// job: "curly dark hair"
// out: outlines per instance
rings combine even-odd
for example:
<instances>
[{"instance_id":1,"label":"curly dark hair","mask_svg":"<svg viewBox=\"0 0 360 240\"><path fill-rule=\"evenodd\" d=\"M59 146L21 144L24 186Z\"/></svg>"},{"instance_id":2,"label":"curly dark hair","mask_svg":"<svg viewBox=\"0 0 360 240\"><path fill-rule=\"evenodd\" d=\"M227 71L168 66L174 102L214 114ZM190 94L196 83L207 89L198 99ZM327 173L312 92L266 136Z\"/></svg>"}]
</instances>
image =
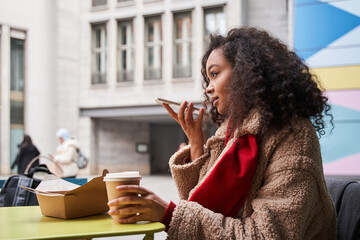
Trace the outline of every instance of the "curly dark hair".
<instances>
[{"instance_id":1,"label":"curly dark hair","mask_svg":"<svg viewBox=\"0 0 360 240\"><path fill-rule=\"evenodd\" d=\"M210 43L202 59L202 67L201 72L204 80L203 84L205 100L203 106L211 105L209 97L206 92L206 87L210 84L206 71L206 64L209 56L214 49L221 48L225 58L232 64L232 73L226 88L229 103L240 103L238 104L229 104L228 116L222 116L213 105L209 111L213 121L219 125L227 117L231 117L230 126L231 131L240 125L252 108L257 108L262 116L262 128L260 135L264 134L271 126L278 128L286 126L292 130L290 120L304 118L309 118L312 122L320 137L325 134L325 122L323 118L325 115L330 117L330 121L333 127L333 119L327 97L323 95L320 84L316 76L309 72L309 68L298 56L279 40L271 36L265 31L254 28L243 27L230 30L226 36L215 34L210 36Z\"/></svg>"}]
</instances>

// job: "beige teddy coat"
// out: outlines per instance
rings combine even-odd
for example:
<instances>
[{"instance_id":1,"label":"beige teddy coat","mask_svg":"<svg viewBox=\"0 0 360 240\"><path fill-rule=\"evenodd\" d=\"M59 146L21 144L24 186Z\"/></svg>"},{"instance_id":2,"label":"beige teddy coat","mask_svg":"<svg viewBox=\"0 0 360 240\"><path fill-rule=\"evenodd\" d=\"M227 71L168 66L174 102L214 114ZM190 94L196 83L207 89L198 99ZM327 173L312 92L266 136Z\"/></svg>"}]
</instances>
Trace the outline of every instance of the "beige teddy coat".
<instances>
[{"instance_id":1,"label":"beige teddy coat","mask_svg":"<svg viewBox=\"0 0 360 240\"><path fill-rule=\"evenodd\" d=\"M235 138L246 134L256 135L260 128L260 115L254 111L235 132L235 136L225 147L225 138L227 126L227 121L222 124L213 137L209 139L204 147L204 154L190 163L185 163L185 159L190 156L190 146L184 148L175 153L170 159L169 165L180 196L180 201L174 211L168 232L168 239L194 240L207 239L268 239L282 239L286 240L307 239L336 239L336 213L325 183L319 143L314 127L307 118L293 123L295 127L291 132L287 129L279 130L271 129L263 138L259 144L259 156L257 168L245 205L238 214L236 218L226 217L203 207L199 203L186 201L193 191L198 187L210 172L214 166L235 140Z\"/></svg>"}]
</instances>

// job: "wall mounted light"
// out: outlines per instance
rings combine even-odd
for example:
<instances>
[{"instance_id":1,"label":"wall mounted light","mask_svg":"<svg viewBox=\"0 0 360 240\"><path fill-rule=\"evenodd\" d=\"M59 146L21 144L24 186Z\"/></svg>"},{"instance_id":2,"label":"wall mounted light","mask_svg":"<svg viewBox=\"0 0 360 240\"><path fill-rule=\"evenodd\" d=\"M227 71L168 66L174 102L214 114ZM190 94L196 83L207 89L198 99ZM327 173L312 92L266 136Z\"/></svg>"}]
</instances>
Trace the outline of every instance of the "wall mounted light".
<instances>
[{"instance_id":1,"label":"wall mounted light","mask_svg":"<svg viewBox=\"0 0 360 240\"><path fill-rule=\"evenodd\" d=\"M149 152L149 148L147 143L136 143L135 149L137 153L147 153Z\"/></svg>"}]
</instances>

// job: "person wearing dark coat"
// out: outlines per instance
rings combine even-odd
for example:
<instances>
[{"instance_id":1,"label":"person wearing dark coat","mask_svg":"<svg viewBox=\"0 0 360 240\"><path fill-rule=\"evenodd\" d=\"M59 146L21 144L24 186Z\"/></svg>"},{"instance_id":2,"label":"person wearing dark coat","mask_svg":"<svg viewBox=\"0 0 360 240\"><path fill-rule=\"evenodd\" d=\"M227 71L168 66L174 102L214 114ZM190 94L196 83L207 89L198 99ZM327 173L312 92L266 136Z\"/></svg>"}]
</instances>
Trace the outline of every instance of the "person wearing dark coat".
<instances>
[{"instance_id":1,"label":"person wearing dark coat","mask_svg":"<svg viewBox=\"0 0 360 240\"><path fill-rule=\"evenodd\" d=\"M17 164L18 168L18 174L23 174L25 171L27 166L30 162L31 160L40 155L39 151L33 144L30 136L25 134L23 138L23 140L21 144L20 143L19 151L14 162L11 167L12 170ZM39 160L38 160L33 163L31 168L33 168L39 165Z\"/></svg>"}]
</instances>

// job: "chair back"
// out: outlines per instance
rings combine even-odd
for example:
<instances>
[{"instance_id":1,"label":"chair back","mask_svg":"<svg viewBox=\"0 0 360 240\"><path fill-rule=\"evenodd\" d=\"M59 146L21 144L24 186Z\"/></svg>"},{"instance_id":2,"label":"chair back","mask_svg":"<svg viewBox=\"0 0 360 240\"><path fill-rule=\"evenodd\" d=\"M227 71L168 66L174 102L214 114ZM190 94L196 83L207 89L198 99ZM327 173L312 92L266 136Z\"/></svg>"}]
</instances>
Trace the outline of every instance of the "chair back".
<instances>
[{"instance_id":1,"label":"chair back","mask_svg":"<svg viewBox=\"0 0 360 240\"><path fill-rule=\"evenodd\" d=\"M49 169L51 173L58 177L61 177L63 173L63 171L61 167L49 157L44 155L39 155L31 160L29 164L27 166L24 172L24 174L28 174L28 173L30 170L30 168L34 162L38 160L40 161L40 165L43 164L45 164L48 169Z\"/></svg>"},{"instance_id":2,"label":"chair back","mask_svg":"<svg viewBox=\"0 0 360 240\"><path fill-rule=\"evenodd\" d=\"M327 186L335 207L337 215L337 240L360 240L360 183L356 181L343 179L327 177L325 178Z\"/></svg>"}]
</instances>

